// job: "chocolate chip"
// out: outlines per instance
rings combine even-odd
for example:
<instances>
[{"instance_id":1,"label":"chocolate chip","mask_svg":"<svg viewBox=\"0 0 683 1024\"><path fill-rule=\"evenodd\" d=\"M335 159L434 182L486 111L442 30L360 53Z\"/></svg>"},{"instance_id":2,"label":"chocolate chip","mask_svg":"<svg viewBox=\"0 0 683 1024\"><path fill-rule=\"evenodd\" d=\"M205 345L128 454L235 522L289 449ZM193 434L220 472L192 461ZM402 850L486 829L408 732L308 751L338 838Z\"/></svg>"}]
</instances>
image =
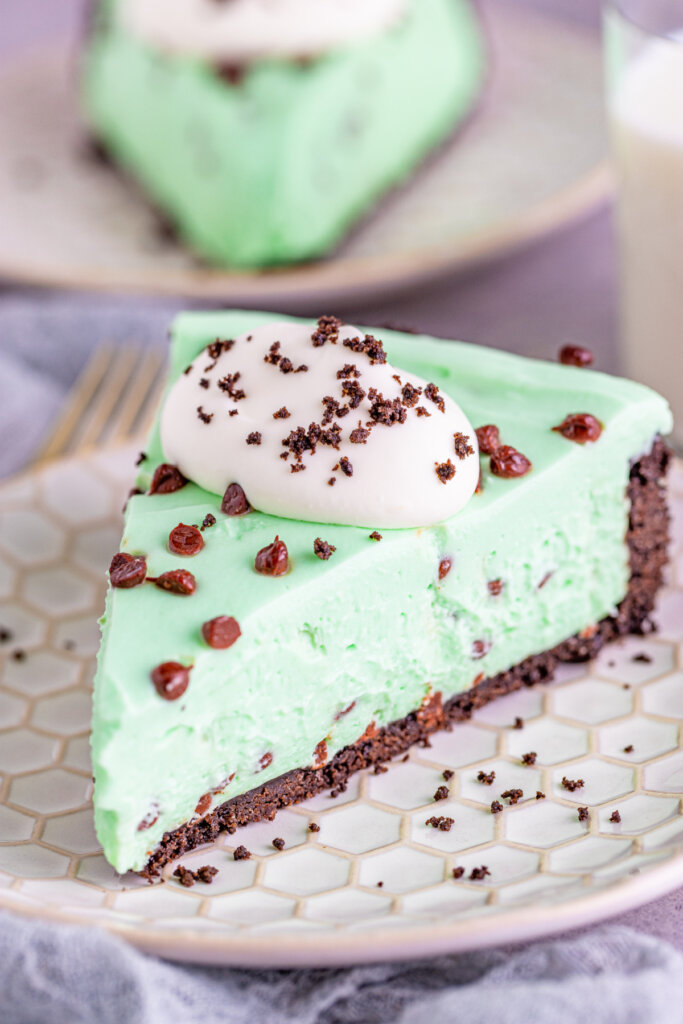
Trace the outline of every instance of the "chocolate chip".
<instances>
[{"instance_id":1,"label":"chocolate chip","mask_svg":"<svg viewBox=\"0 0 683 1024\"><path fill-rule=\"evenodd\" d=\"M589 350L580 346L568 344L562 347L559 352L559 361L564 365L568 365L585 368L593 364L594 360L593 353Z\"/></svg>"},{"instance_id":2,"label":"chocolate chip","mask_svg":"<svg viewBox=\"0 0 683 1024\"><path fill-rule=\"evenodd\" d=\"M286 574L289 569L289 560L287 548L284 542L276 535L274 541L257 552L254 564L255 571L262 575L276 577Z\"/></svg>"},{"instance_id":3,"label":"chocolate chip","mask_svg":"<svg viewBox=\"0 0 683 1024\"><path fill-rule=\"evenodd\" d=\"M336 547L323 540L320 538L316 538L313 545L314 554L321 560L328 560L336 550Z\"/></svg>"},{"instance_id":4,"label":"chocolate chip","mask_svg":"<svg viewBox=\"0 0 683 1024\"><path fill-rule=\"evenodd\" d=\"M112 559L109 569L110 582L113 587L125 589L134 587L144 582L147 572L146 560L143 556L136 557L124 552L118 552Z\"/></svg>"},{"instance_id":5,"label":"chocolate chip","mask_svg":"<svg viewBox=\"0 0 683 1024\"><path fill-rule=\"evenodd\" d=\"M445 557L441 559L439 565L438 574L438 578L441 582L449 573L452 567L452 559L449 557Z\"/></svg>"},{"instance_id":6,"label":"chocolate chip","mask_svg":"<svg viewBox=\"0 0 683 1024\"><path fill-rule=\"evenodd\" d=\"M201 629L202 635L206 643L214 649L226 649L232 646L241 636L241 629L234 617L221 615L203 623Z\"/></svg>"},{"instance_id":7,"label":"chocolate chip","mask_svg":"<svg viewBox=\"0 0 683 1024\"><path fill-rule=\"evenodd\" d=\"M156 666L151 673L152 681L159 695L169 701L177 700L184 694L188 687L190 679L190 669L177 662L169 661Z\"/></svg>"},{"instance_id":8,"label":"chocolate chip","mask_svg":"<svg viewBox=\"0 0 683 1024\"><path fill-rule=\"evenodd\" d=\"M168 548L171 553L182 556L193 556L203 549L204 545L204 541L199 530L197 527L180 523L169 533L168 542Z\"/></svg>"},{"instance_id":9,"label":"chocolate chip","mask_svg":"<svg viewBox=\"0 0 683 1024\"><path fill-rule=\"evenodd\" d=\"M187 478L183 475L177 467L171 464L162 463L155 470L152 480L149 493L152 494L165 494L174 492L184 487L188 482Z\"/></svg>"},{"instance_id":10,"label":"chocolate chip","mask_svg":"<svg viewBox=\"0 0 683 1024\"><path fill-rule=\"evenodd\" d=\"M485 657L489 652L492 645L491 641L483 639L476 639L472 645L472 652L471 656L473 660L479 660Z\"/></svg>"},{"instance_id":11,"label":"chocolate chip","mask_svg":"<svg viewBox=\"0 0 683 1024\"><path fill-rule=\"evenodd\" d=\"M499 445L490 457L490 468L493 475L503 478L514 478L526 475L532 468L531 462L520 452L510 445Z\"/></svg>"},{"instance_id":12,"label":"chocolate chip","mask_svg":"<svg viewBox=\"0 0 683 1024\"><path fill-rule=\"evenodd\" d=\"M161 589L174 594L183 595L192 595L196 589L196 580L193 574L186 570L180 569L165 572L155 579L153 581L156 586Z\"/></svg>"},{"instance_id":13,"label":"chocolate chip","mask_svg":"<svg viewBox=\"0 0 683 1024\"><path fill-rule=\"evenodd\" d=\"M280 852L284 848L285 844L285 840L279 837L275 837L272 842L273 847Z\"/></svg>"},{"instance_id":14,"label":"chocolate chip","mask_svg":"<svg viewBox=\"0 0 683 1024\"><path fill-rule=\"evenodd\" d=\"M568 415L561 424L552 428L553 432L558 432L566 439L579 444L584 444L597 441L601 435L603 427L597 418L587 413Z\"/></svg>"},{"instance_id":15,"label":"chocolate chip","mask_svg":"<svg viewBox=\"0 0 683 1024\"><path fill-rule=\"evenodd\" d=\"M232 517L244 515L250 512L251 508L242 487L236 483L231 483L228 486L223 497L221 505L221 511L225 514Z\"/></svg>"},{"instance_id":16,"label":"chocolate chip","mask_svg":"<svg viewBox=\"0 0 683 1024\"><path fill-rule=\"evenodd\" d=\"M491 455L497 449L500 444L499 430L498 427L492 424L488 424L481 427L477 428L475 432L477 437L480 453L486 455Z\"/></svg>"}]
</instances>

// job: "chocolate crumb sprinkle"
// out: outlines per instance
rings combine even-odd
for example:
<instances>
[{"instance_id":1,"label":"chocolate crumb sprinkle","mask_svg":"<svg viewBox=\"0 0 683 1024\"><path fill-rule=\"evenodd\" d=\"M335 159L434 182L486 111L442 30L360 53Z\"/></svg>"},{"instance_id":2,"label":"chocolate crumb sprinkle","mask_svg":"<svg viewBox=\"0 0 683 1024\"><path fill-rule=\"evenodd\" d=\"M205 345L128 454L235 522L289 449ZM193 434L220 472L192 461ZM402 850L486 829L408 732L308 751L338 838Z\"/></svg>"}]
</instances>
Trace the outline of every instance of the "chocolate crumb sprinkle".
<instances>
[{"instance_id":1,"label":"chocolate crumb sprinkle","mask_svg":"<svg viewBox=\"0 0 683 1024\"><path fill-rule=\"evenodd\" d=\"M450 817L440 816L432 816L425 821L425 826L431 826L436 829L443 832L449 832L454 823L454 819Z\"/></svg>"},{"instance_id":2,"label":"chocolate crumb sprinkle","mask_svg":"<svg viewBox=\"0 0 683 1024\"><path fill-rule=\"evenodd\" d=\"M455 476L456 472L455 466L449 458L445 463L439 463L435 462L435 471L437 476L442 484L445 484Z\"/></svg>"},{"instance_id":3,"label":"chocolate crumb sprinkle","mask_svg":"<svg viewBox=\"0 0 683 1024\"><path fill-rule=\"evenodd\" d=\"M513 788L515 789L509 789L500 794L502 798L508 800L510 805L516 805L523 796L523 789Z\"/></svg>"},{"instance_id":4,"label":"chocolate crumb sprinkle","mask_svg":"<svg viewBox=\"0 0 683 1024\"><path fill-rule=\"evenodd\" d=\"M435 404L441 413L445 413L445 403L443 398L439 392L439 388L433 383L428 383L424 390L425 397Z\"/></svg>"},{"instance_id":5,"label":"chocolate crumb sprinkle","mask_svg":"<svg viewBox=\"0 0 683 1024\"><path fill-rule=\"evenodd\" d=\"M210 382L208 378L204 377L202 377L199 381L199 386L203 388L204 389L208 389L210 385Z\"/></svg>"},{"instance_id":6,"label":"chocolate crumb sprinkle","mask_svg":"<svg viewBox=\"0 0 683 1024\"><path fill-rule=\"evenodd\" d=\"M284 419L289 418L291 414L288 409L284 406L283 406L275 412L273 415L273 419Z\"/></svg>"},{"instance_id":7,"label":"chocolate crumb sprinkle","mask_svg":"<svg viewBox=\"0 0 683 1024\"><path fill-rule=\"evenodd\" d=\"M314 539L313 549L315 554L320 560L328 560L336 550L336 547L319 538Z\"/></svg>"},{"instance_id":8,"label":"chocolate crumb sprinkle","mask_svg":"<svg viewBox=\"0 0 683 1024\"><path fill-rule=\"evenodd\" d=\"M470 439L469 435L466 435L461 432L456 432L454 435L454 447L455 453L458 459L463 460L468 456L474 454L474 448L469 444Z\"/></svg>"},{"instance_id":9,"label":"chocolate crumb sprinkle","mask_svg":"<svg viewBox=\"0 0 683 1024\"><path fill-rule=\"evenodd\" d=\"M353 476L353 466L349 459L345 456L341 456L339 463L339 466L341 471L345 476L349 477Z\"/></svg>"},{"instance_id":10,"label":"chocolate crumb sprinkle","mask_svg":"<svg viewBox=\"0 0 683 1024\"><path fill-rule=\"evenodd\" d=\"M363 444L367 443L367 440L370 435L370 430L363 427L361 421L358 421L358 427L351 431L349 437L350 442L356 444Z\"/></svg>"}]
</instances>

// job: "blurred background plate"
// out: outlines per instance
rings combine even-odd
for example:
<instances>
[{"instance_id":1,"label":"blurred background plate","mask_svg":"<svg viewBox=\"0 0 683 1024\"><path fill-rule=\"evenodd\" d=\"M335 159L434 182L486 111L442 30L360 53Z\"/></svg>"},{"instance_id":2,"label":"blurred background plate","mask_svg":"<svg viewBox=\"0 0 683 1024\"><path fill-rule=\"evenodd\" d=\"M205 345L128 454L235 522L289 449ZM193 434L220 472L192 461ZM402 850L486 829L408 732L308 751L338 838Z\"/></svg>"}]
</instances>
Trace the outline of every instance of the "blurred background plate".
<instances>
[{"instance_id":1,"label":"blurred background plate","mask_svg":"<svg viewBox=\"0 0 683 1024\"><path fill-rule=\"evenodd\" d=\"M77 51L59 47L12 62L0 75L0 275L23 283L113 291L131 291L299 311L329 303L375 298L475 265L554 230L596 206L611 190L602 110L595 100L602 88L598 37L563 20L537 14L510 0L487 0L479 5L491 43L489 81L477 111L463 130L405 186L384 202L330 259L269 272L239 273L207 268L161 233L159 222L135 187L85 156L85 129L79 119Z\"/></svg>"}]
</instances>

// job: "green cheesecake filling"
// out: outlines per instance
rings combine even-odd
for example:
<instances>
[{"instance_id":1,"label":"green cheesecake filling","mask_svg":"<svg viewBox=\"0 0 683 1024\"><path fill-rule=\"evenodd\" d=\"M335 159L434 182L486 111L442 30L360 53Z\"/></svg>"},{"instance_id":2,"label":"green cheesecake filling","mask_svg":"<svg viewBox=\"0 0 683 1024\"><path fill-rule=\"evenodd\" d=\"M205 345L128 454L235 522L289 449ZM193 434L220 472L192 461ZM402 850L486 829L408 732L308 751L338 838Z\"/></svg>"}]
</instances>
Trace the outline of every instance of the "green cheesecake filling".
<instances>
[{"instance_id":1,"label":"green cheesecake filling","mask_svg":"<svg viewBox=\"0 0 683 1024\"><path fill-rule=\"evenodd\" d=\"M447 698L554 645L611 614L626 593L629 579L626 489L631 461L650 449L654 436L669 432L672 422L665 400L644 386L588 370L539 362L472 345L382 331L387 357L395 366L433 381L458 402L474 426L495 423L503 440L531 459L533 471L515 480L491 475L488 457L481 455L482 490L452 519L430 528L383 530L379 542L364 528L302 522L253 512L235 519L220 513L220 499L190 483L174 493L133 496L128 504L121 551L146 556L149 577L180 567L195 574L198 589L190 597L166 593L151 584L109 591L95 688L92 741L95 782L95 823L106 856L117 870L140 869L163 834L191 818L202 794L208 794L200 813L292 769L319 763L360 738L372 723L378 728L405 716L436 690ZM185 313L174 324L169 386L207 344L283 318L261 312ZM178 701L162 700L149 679L152 668L169 660L191 666L189 688ZM201 524L209 512L217 521L203 531L204 549L191 559L169 553L168 534L178 523ZM292 571L275 579L254 572L254 556L278 534L287 544ZM576 444L552 429L572 413L591 413L604 427L595 443ZM202 638L201 624L221 614L235 617L242 636L227 650L210 649ZM156 425L137 484L147 490L155 467L164 460ZM328 561L316 558L312 545L319 536L337 549ZM439 566L450 559L450 571L440 579Z\"/></svg>"},{"instance_id":2,"label":"green cheesecake filling","mask_svg":"<svg viewBox=\"0 0 683 1024\"><path fill-rule=\"evenodd\" d=\"M185 241L211 261L239 268L281 263L319 256L334 246L383 193L404 180L470 109L480 89L484 69L483 46L475 16L468 0L411 0L401 21L376 37L337 49L311 61L259 60L239 70L233 82L222 79L216 69L198 58L163 55L131 35L121 25L115 0L101 4L99 23L89 41L84 67L83 92L88 120L118 162L140 181L152 199L173 219Z\"/></svg>"}]
</instances>

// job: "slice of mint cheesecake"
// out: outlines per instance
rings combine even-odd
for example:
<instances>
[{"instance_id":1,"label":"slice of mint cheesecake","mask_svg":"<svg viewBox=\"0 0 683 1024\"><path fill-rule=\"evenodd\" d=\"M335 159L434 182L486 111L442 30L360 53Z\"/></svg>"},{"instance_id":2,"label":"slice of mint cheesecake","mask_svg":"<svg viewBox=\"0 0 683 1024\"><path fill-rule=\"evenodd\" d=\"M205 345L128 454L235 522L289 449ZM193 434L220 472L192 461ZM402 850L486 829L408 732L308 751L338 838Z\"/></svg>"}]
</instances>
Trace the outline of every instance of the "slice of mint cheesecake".
<instances>
[{"instance_id":1,"label":"slice of mint cheesecake","mask_svg":"<svg viewBox=\"0 0 683 1024\"><path fill-rule=\"evenodd\" d=\"M126 170L194 251L213 263L244 269L315 258L329 252L384 194L408 178L428 153L450 136L471 109L480 92L485 68L484 47L477 16L468 0L280 0L268 5L259 0L164 0L94 0L94 16L85 46L82 83L83 103L91 130L117 165Z\"/></svg>"},{"instance_id":2,"label":"slice of mint cheesecake","mask_svg":"<svg viewBox=\"0 0 683 1024\"><path fill-rule=\"evenodd\" d=\"M574 365L548 364L476 346L383 330L373 334L324 316L316 324L260 312L185 313L174 322L168 387L127 507L121 547L112 560L95 689L92 735L96 828L106 856L116 869L157 874L164 863L197 845L328 787L343 787L351 772L389 758L495 696L550 677L558 660L586 659L616 635L646 629L666 557L667 515L663 483L671 418L665 401L646 387Z\"/></svg>"}]
</instances>

